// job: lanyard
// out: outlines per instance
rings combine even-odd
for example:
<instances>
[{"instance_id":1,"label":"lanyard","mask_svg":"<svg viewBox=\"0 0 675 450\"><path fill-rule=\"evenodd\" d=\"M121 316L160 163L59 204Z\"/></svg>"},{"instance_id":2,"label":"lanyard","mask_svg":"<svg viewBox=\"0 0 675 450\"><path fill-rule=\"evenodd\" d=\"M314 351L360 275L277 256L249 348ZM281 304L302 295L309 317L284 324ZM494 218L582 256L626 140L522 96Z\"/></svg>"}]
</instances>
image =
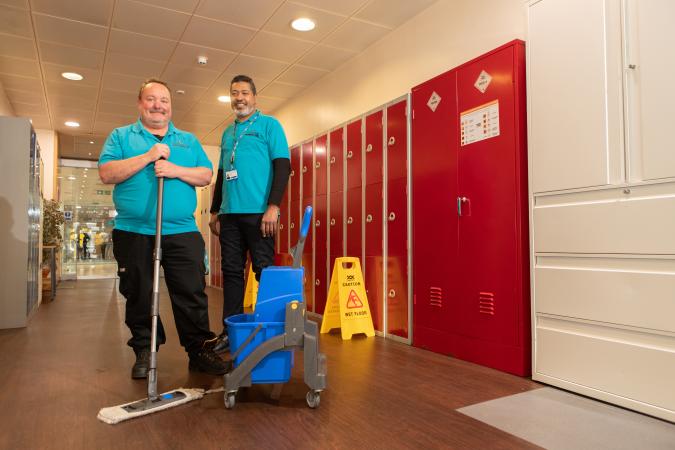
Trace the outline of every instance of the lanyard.
<instances>
[{"instance_id":1,"label":"lanyard","mask_svg":"<svg viewBox=\"0 0 675 450\"><path fill-rule=\"evenodd\" d=\"M231 168L234 168L234 165L237 147L238 147L239 143L250 127L254 124L257 119L259 115L259 111L256 111L248 124L241 134L240 134L238 138L236 132L238 123L235 119L233 135L234 133L234 141L233 150L230 158L230 162Z\"/></svg>"}]
</instances>

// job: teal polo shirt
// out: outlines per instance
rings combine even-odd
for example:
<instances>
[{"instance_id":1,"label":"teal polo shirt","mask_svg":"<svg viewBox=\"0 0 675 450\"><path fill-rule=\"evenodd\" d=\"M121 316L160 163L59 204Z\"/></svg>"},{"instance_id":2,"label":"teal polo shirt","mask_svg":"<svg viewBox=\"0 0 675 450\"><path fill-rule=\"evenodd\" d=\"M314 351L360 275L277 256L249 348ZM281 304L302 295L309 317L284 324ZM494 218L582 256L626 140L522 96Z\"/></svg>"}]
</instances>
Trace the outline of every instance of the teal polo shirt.
<instances>
[{"instance_id":1,"label":"teal polo shirt","mask_svg":"<svg viewBox=\"0 0 675 450\"><path fill-rule=\"evenodd\" d=\"M151 163L131 177L115 186L113 192L113 199L117 212L115 220L115 229L149 235L155 235L157 196L157 178L154 172L154 163ZM164 184L164 192L162 226L162 234L173 234L198 231L194 216L197 203L195 187L177 178L173 179L166 178ZM144 128L139 119L136 123L115 129L108 137L103 147L98 163L99 167L107 162L128 159L145 153L160 140ZM170 121L167 133L161 142L169 146L170 151L169 162L185 167L205 167L212 170L212 165L197 138L191 133L179 130Z\"/></svg>"},{"instance_id":2,"label":"teal polo shirt","mask_svg":"<svg viewBox=\"0 0 675 450\"><path fill-rule=\"evenodd\" d=\"M222 203L218 214L243 213L265 213L273 176L273 169L272 160L279 158L290 158L287 140L281 124L274 118L257 111L244 122L234 122L224 131L221 141L221 151L219 167L223 172ZM225 173L233 168L230 163L235 141L238 141L235 155L234 168L237 172L237 180L226 181Z\"/></svg>"}]
</instances>

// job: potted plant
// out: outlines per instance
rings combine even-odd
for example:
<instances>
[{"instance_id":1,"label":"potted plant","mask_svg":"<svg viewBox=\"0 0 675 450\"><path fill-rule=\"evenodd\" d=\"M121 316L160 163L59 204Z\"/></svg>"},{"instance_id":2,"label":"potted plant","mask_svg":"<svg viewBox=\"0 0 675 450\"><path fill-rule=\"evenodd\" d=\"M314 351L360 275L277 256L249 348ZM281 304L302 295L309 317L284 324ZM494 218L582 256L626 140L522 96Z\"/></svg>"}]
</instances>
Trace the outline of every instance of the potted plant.
<instances>
[{"instance_id":1,"label":"potted plant","mask_svg":"<svg viewBox=\"0 0 675 450\"><path fill-rule=\"evenodd\" d=\"M43 207L42 211L43 215L43 246L55 246L58 250L60 247L63 239L61 226L65 222L64 215L59 202L52 200L43 199ZM49 262L47 257L48 253L43 252L43 278L45 278L49 272Z\"/></svg>"}]
</instances>

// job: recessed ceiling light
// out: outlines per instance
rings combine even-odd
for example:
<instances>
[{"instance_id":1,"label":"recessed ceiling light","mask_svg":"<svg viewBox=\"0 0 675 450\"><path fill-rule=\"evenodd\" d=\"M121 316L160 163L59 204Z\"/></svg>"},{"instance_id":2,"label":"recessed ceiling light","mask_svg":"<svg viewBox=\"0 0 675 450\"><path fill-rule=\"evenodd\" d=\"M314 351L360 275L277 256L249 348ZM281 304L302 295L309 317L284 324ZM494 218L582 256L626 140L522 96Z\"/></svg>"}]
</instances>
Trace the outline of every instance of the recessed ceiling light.
<instances>
[{"instance_id":1,"label":"recessed ceiling light","mask_svg":"<svg viewBox=\"0 0 675 450\"><path fill-rule=\"evenodd\" d=\"M88 172L88 168L84 168L85 173L87 170Z\"/></svg>"},{"instance_id":2,"label":"recessed ceiling light","mask_svg":"<svg viewBox=\"0 0 675 450\"><path fill-rule=\"evenodd\" d=\"M94 141L89 141L90 144L94 144Z\"/></svg>"},{"instance_id":3,"label":"recessed ceiling light","mask_svg":"<svg viewBox=\"0 0 675 450\"><path fill-rule=\"evenodd\" d=\"M76 180L76 177L71 175L72 176L68 176L68 179L71 180Z\"/></svg>"},{"instance_id":4,"label":"recessed ceiling light","mask_svg":"<svg viewBox=\"0 0 675 450\"><path fill-rule=\"evenodd\" d=\"M79 81L83 79L84 78L81 74L73 72L64 72L60 75L64 78L69 79L67 80Z\"/></svg>"},{"instance_id":5,"label":"recessed ceiling light","mask_svg":"<svg viewBox=\"0 0 675 450\"><path fill-rule=\"evenodd\" d=\"M186 93L185 90L179 89L175 92L179 95L184 95Z\"/></svg>"},{"instance_id":6,"label":"recessed ceiling light","mask_svg":"<svg viewBox=\"0 0 675 450\"><path fill-rule=\"evenodd\" d=\"M218 101L221 102L226 103L230 103L231 99L230 96L224 95L222 95L218 97Z\"/></svg>"},{"instance_id":7,"label":"recessed ceiling light","mask_svg":"<svg viewBox=\"0 0 675 450\"><path fill-rule=\"evenodd\" d=\"M78 127L81 125L77 122L73 121L66 121L65 124L66 126L71 127Z\"/></svg>"},{"instance_id":8,"label":"recessed ceiling light","mask_svg":"<svg viewBox=\"0 0 675 450\"><path fill-rule=\"evenodd\" d=\"M308 18L299 18L292 21L291 26L295 30L304 32L313 30L316 26L314 21Z\"/></svg>"},{"instance_id":9,"label":"recessed ceiling light","mask_svg":"<svg viewBox=\"0 0 675 450\"><path fill-rule=\"evenodd\" d=\"M76 205L77 210L78 209L81 209L81 206L80 205Z\"/></svg>"},{"instance_id":10,"label":"recessed ceiling light","mask_svg":"<svg viewBox=\"0 0 675 450\"><path fill-rule=\"evenodd\" d=\"M88 156L91 156L93 154L90 152L89 151Z\"/></svg>"}]
</instances>

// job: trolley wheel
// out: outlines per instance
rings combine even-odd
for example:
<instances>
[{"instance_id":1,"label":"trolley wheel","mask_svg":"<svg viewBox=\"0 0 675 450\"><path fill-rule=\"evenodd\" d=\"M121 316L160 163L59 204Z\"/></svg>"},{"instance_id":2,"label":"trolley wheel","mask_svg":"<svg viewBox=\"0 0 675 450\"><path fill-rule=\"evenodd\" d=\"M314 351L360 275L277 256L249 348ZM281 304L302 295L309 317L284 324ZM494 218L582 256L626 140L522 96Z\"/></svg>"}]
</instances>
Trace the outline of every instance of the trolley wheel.
<instances>
[{"instance_id":1,"label":"trolley wheel","mask_svg":"<svg viewBox=\"0 0 675 450\"><path fill-rule=\"evenodd\" d=\"M232 409L235 405L236 402L235 397L236 393L230 392L229 392L225 394L224 399L224 404L226 409Z\"/></svg>"},{"instance_id":2,"label":"trolley wheel","mask_svg":"<svg viewBox=\"0 0 675 450\"><path fill-rule=\"evenodd\" d=\"M309 407L313 409L318 408L320 403L320 391L308 391L307 395L306 396L306 400Z\"/></svg>"}]
</instances>

